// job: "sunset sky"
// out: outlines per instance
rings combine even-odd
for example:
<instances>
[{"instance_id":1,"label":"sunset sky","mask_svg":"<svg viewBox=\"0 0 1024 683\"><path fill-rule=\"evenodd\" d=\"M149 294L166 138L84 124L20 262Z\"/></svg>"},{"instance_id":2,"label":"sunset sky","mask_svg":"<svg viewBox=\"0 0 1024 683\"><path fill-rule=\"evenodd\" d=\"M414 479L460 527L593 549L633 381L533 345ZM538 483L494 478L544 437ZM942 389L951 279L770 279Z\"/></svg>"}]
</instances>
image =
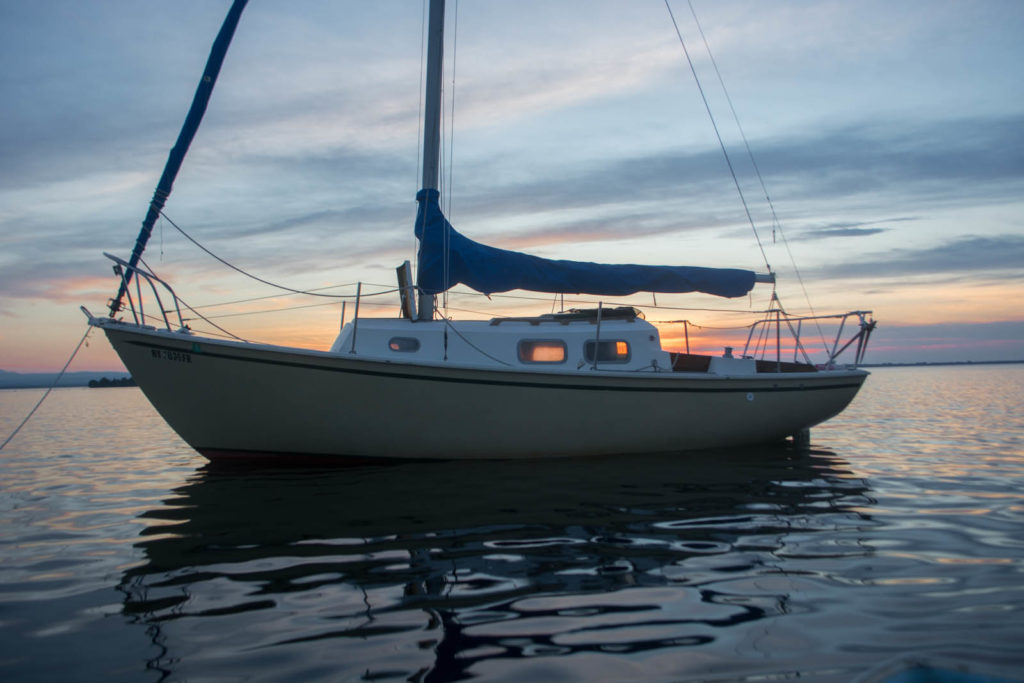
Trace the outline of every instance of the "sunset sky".
<instances>
[{"instance_id":1,"label":"sunset sky","mask_svg":"<svg viewBox=\"0 0 1024 683\"><path fill-rule=\"evenodd\" d=\"M795 313L870 310L879 321L868 362L1024 359L1024 4L1018 0L790 1L692 0L782 227L773 234L772 217L686 1L670 3L732 158L785 307ZM445 125L444 206L458 230L476 241L553 258L766 269L664 2L449 0ZM393 287L395 265L414 256L413 220L418 186L422 3L412 0L252 0L244 13L206 116L165 208L167 216L220 257L264 279L302 290L339 285L337 293ZM0 369L25 372L59 370L86 329L80 304L101 315L117 284L103 251L127 257L224 15L228 0L0 1L0 316ZM164 222L156 227L145 259L193 307L279 294L219 265ZM340 304L283 295L243 304L215 322L250 340L328 348L339 326ZM688 319L701 325L709 351L724 342L717 329L739 325L739 314L682 309L762 309L772 289L760 286L751 297L733 301L693 295L657 298L672 310L646 312L649 320ZM549 312L553 301L451 296L448 312L458 318L522 311ZM72 370L121 368L105 339L95 332ZM680 326L668 326L662 336L675 340ZM279 316L255 311L291 307ZM628 302L650 304L650 294Z\"/></svg>"}]
</instances>

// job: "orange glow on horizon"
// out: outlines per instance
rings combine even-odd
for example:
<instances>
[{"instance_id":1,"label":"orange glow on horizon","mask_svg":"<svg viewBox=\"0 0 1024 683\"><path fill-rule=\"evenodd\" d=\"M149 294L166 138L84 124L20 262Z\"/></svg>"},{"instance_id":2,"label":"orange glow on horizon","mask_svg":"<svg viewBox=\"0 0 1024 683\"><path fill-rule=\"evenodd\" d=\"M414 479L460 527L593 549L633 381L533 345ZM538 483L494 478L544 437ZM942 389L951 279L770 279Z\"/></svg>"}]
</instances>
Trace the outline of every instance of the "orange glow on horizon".
<instances>
[{"instance_id":1,"label":"orange glow on horizon","mask_svg":"<svg viewBox=\"0 0 1024 683\"><path fill-rule=\"evenodd\" d=\"M1016 360L1024 357L1020 340L1007 331L987 340L972 330L972 324L1016 323L1024 319L1024 303L1010 286L993 281L946 284L911 282L900 288L880 282L867 298L881 324L868 345L867 362L911 362L930 360ZM11 324L0 327L0 369L17 372L52 372L60 369L84 331L84 319L77 311L77 304L85 303L96 316L104 314L103 302L114 293L112 277L87 275L56 279L46 285L46 300L33 296L7 302L6 317ZM258 299L231 306L200 308L211 320L241 337L254 342L321 350L329 349L341 328L342 304L338 301L284 296ZM691 299L658 297L659 309L645 307L641 297L635 296L622 301L604 301L605 308L630 304L644 310L659 332L664 350L718 356L731 346L735 355L743 354L752 323L760 314L749 310L695 310L682 307ZM561 297L521 293L491 298L467 292L450 292L443 313L459 320L487 319L491 317L537 315L575 308L594 308L598 303L581 296ZM121 364L101 333L95 330L69 370L114 370ZM800 335L812 362L823 362L835 339L835 323L823 324L821 335L812 323L806 322ZM360 317L397 317L399 302L387 296L363 298ZM831 291L830 310L863 296L863 289L851 285L847 291ZM804 360L801 354L794 355L792 339L783 327L781 360ZM201 280L191 280L195 294L185 297L190 300L210 299L213 290ZM188 322L198 334L222 335L219 331L198 319ZM774 330L767 337L764 358L776 358ZM345 309L346 322L351 320L356 308L350 300ZM857 331L854 318L843 333L844 340ZM668 322L664 319L690 317L694 322ZM941 311L933 304L936 296L944 299ZM21 321L38 320L34 325L16 324ZM852 347L840 359L852 358ZM727 304L755 305L746 300ZM747 351L761 358L762 351ZM147 314L155 314L147 301Z\"/></svg>"}]
</instances>

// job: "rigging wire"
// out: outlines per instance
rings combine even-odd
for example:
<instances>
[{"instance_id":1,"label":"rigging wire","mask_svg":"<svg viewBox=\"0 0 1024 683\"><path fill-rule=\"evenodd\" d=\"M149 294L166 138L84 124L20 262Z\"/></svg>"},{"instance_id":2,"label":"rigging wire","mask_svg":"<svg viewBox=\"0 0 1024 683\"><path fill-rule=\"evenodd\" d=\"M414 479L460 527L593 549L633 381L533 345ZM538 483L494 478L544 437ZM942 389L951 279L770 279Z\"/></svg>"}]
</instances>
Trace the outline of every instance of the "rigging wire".
<instances>
[{"instance_id":1,"label":"rigging wire","mask_svg":"<svg viewBox=\"0 0 1024 683\"><path fill-rule=\"evenodd\" d=\"M456 0L452 33L452 64L450 106L448 149L447 159L443 162L448 172L448 181L445 190L447 205L445 213L450 224L453 220L452 201L455 119L455 95L459 4ZM444 239L443 284L448 285L450 276L450 229L444 229ZM443 306L446 311L448 307L448 289L446 288L442 295Z\"/></svg>"},{"instance_id":2,"label":"rigging wire","mask_svg":"<svg viewBox=\"0 0 1024 683\"><path fill-rule=\"evenodd\" d=\"M702 330L715 330L720 331L749 329L758 324L759 321L742 325L727 326L698 324L688 320L673 320L661 321L651 320L651 324L686 324L688 327Z\"/></svg>"},{"instance_id":3,"label":"rigging wire","mask_svg":"<svg viewBox=\"0 0 1024 683\"><path fill-rule=\"evenodd\" d=\"M266 285L296 294L300 294L330 298L345 298L345 295L326 294L311 290L299 290L271 282L254 275L220 257L192 237L165 214L161 210L161 215L177 230L187 239L204 252L224 265L249 278Z\"/></svg>"},{"instance_id":4,"label":"rigging wire","mask_svg":"<svg viewBox=\"0 0 1024 683\"><path fill-rule=\"evenodd\" d=\"M474 344L459 331L451 322L447 317L442 316L441 319L445 322L446 330L449 329L465 343L472 348L489 359L511 368L513 365L488 353Z\"/></svg>"},{"instance_id":5,"label":"rigging wire","mask_svg":"<svg viewBox=\"0 0 1024 683\"><path fill-rule=\"evenodd\" d=\"M641 308L654 308L660 310L667 310L690 311L724 313L746 315L767 313L770 309L760 310L756 309L737 309L702 307L671 306L662 304L655 306L644 303L633 303L626 301L617 305L628 306L633 306ZM507 294L503 293L490 295L474 291L461 289L452 291L452 295L459 296L510 299L547 303L547 297ZM596 300L580 299L563 300L561 304L578 305L588 305L595 306L600 302Z\"/></svg>"},{"instance_id":6,"label":"rigging wire","mask_svg":"<svg viewBox=\"0 0 1024 683\"><path fill-rule=\"evenodd\" d=\"M205 316L201 319L208 321L214 319L218 319L273 313L312 308L328 306L336 306L339 302L331 302L299 305L280 308L266 309L251 311L244 311L232 313L225 313L214 315Z\"/></svg>"},{"instance_id":7,"label":"rigging wire","mask_svg":"<svg viewBox=\"0 0 1024 683\"><path fill-rule=\"evenodd\" d=\"M264 297L255 297L227 302L193 306L179 297L178 300L183 307L205 322L229 337L244 342L249 341L234 334L213 322L213 319L308 308L335 304L335 301L319 304L300 305L283 308L208 316L201 313L198 309L271 299L281 295L269 295ZM223 259L201 244L165 214L160 215L193 244L216 260L242 274L266 285L280 289L288 293L346 300L351 299L352 294L324 294L319 290L350 286L346 284L332 285L309 290L300 290L273 283L253 275ZM681 307L657 305L653 307L662 310L673 310L711 312L735 314L766 313L769 311L738 310L732 309ZM546 301L546 297L502 294L497 297L530 301ZM490 296L471 291L451 292L458 296ZM597 303L583 298L568 302L577 305L592 305ZM395 287L368 296L388 294L398 291ZM743 329L739 327L706 327L710 329ZM152 269L143 259L142 264L152 273ZM463 312L482 313L460 308Z\"/></svg>"},{"instance_id":8,"label":"rigging wire","mask_svg":"<svg viewBox=\"0 0 1024 683\"><path fill-rule=\"evenodd\" d=\"M175 294L173 295L177 302L194 313L201 319L226 335L239 341L245 342L246 340L215 324L196 310L185 301ZM147 270L155 275L152 269L140 255L140 261ZM168 219L173 226L174 223Z\"/></svg>"},{"instance_id":9,"label":"rigging wire","mask_svg":"<svg viewBox=\"0 0 1024 683\"><path fill-rule=\"evenodd\" d=\"M29 421L62 378L82 346L93 329L94 328L90 325L59 373L50 386L39 400L22 421L4 441L0 445L0 450L7 446L8 444Z\"/></svg>"},{"instance_id":10,"label":"rigging wire","mask_svg":"<svg viewBox=\"0 0 1024 683\"><path fill-rule=\"evenodd\" d=\"M704 104L730 173L735 185L745 212L768 271L772 271L765 250L753 219L733 165L713 114L708 100L684 40L680 29L668 0L664 0L679 41Z\"/></svg>"},{"instance_id":11,"label":"rigging wire","mask_svg":"<svg viewBox=\"0 0 1024 683\"><path fill-rule=\"evenodd\" d=\"M208 322L212 319L218 319L280 312L338 305L336 301L325 302L312 304L304 304L279 308L265 309L253 311L246 311L231 313L227 313L202 317L202 319ZM393 293L401 290L395 288L390 290L365 294L361 294L360 299L363 299L360 305L367 306L381 306L394 307L394 302L369 302L364 300L369 297ZM357 298L353 295L346 298L346 300L354 300ZM191 311L196 312L194 308L188 307Z\"/></svg>"},{"instance_id":12,"label":"rigging wire","mask_svg":"<svg viewBox=\"0 0 1024 683\"><path fill-rule=\"evenodd\" d=\"M773 242L777 231L782 241L812 316L817 316L814 308L801 273L792 252L762 175L746 136L735 108L715 59L704 31L693 6L692 0L687 0L690 11L703 42L711 64L713 68L752 166L763 193L772 218ZM827 346L824 340L824 334L819 324L815 322L823 344Z\"/></svg>"},{"instance_id":13,"label":"rigging wire","mask_svg":"<svg viewBox=\"0 0 1024 683\"><path fill-rule=\"evenodd\" d=\"M278 294L268 295L215 303L192 306L192 310L212 308L266 300L275 299L292 295L292 292L287 294ZM352 282L350 283L336 284L308 290L308 292L313 292L344 287L355 287L358 283ZM340 295L353 300L354 295ZM329 303L317 305L329 305L335 302L327 302Z\"/></svg>"},{"instance_id":14,"label":"rigging wire","mask_svg":"<svg viewBox=\"0 0 1024 683\"><path fill-rule=\"evenodd\" d=\"M706 51L734 120L748 156L765 197L773 220L773 241L776 227L781 231L781 227L772 201L740 121L732 100L729 94L720 71L712 53L709 43L695 11L691 0L687 1L696 26L704 44Z\"/></svg>"}]
</instances>

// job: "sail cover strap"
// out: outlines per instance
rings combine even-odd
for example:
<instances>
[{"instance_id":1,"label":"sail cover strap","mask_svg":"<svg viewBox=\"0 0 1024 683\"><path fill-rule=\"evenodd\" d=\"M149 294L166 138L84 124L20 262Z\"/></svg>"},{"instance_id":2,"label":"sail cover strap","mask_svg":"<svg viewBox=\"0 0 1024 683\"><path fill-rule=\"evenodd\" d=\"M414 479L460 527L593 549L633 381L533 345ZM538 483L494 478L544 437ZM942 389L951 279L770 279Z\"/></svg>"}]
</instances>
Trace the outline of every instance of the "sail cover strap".
<instances>
[{"instance_id":1,"label":"sail cover strap","mask_svg":"<svg viewBox=\"0 0 1024 683\"><path fill-rule=\"evenodd\" d=\"M213 44L201 79L185 121L174 146L171 150L164 169L153 196L129 261L129 267L123 278L117 295L111 302L109 315L114 316L117 312L133 274L133 269L139 262L157 220L172 189L174 181L190 145L201 123L225 56L232 39L242 12L249 0L234 0Z\"/></svg>"},{"instance_id":2,"label":"sail cover strap","mask_svg":"<svg viewBox=\"0 0 1024 683\"><path fill-rule=\"evenodd\" d=\"M445 218L439 206L439 192L434 189L424 189L417 194L418 210L415 232L420 241L418 260L417 284L426 294L438 294L460 283L485 294L504 292L517 289L538 292L622 296L640 292L671 293L700 292L725 297L738 297L747 294L755 284L755 272L746 270L677 266L661 266L597 263L547 259L479 244L458 233ZM446 241L448 262L445 269Z\"/></svg>"}]
</instances>

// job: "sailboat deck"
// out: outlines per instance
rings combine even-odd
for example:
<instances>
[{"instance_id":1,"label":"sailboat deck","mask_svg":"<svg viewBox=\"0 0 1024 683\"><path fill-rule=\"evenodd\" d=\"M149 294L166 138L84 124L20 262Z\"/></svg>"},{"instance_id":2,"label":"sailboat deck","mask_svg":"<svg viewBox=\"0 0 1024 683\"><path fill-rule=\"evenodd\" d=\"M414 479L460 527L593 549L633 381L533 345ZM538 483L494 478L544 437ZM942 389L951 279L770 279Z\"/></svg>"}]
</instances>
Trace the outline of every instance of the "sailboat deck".
<instances>
[{"instance_id":1,"label":"sailboat deck","mask_svg":"<svg viewBox=\"0 0 1024 683\"><path fill-rule=\"evenodd\" d=\"M672 370L676 372L692 372L697 373L709 371L714 357L709 355L682 353L669 353L672 360ZM811 364L795 362L766 360L755 360L755 369L757 373L806 373L817 372L818 368Z\"/></svg>"},{"instance_id":2,"label":"sailboat deck","mask_svg":"<svg viewBox=\"0 0 1024 683\"><path fill-rule=\"evenodd\" d=\"M390 362L420 364L444 363L478 368L521 369L533 372L587 372L595 370L666 375L680 373L722 376L749 376L764 374L818 372L811 364L739 357L670 352L663 349L657 328L633 310L610 309L608 318L598 321L592 313L574 312L533 317L495 319L487 321L413 321L406 319L363 318L346 324L331 348L331 352Z\"/></svg>"}]
</instances>

